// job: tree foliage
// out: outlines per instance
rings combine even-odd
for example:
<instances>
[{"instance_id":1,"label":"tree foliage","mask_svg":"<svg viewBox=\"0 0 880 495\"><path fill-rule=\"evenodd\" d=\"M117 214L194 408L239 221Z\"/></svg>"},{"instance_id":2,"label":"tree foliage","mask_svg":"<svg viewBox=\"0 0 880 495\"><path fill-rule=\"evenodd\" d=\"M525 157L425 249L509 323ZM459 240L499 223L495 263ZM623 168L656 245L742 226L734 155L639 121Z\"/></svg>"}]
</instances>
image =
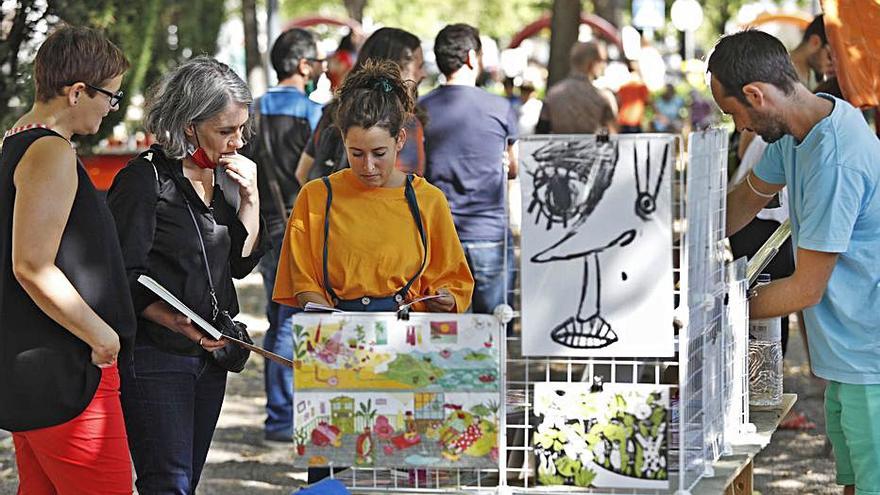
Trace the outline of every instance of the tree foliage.
<instances>
[{"instance_id":1,"label":"tree foliage","mask_svg":"<svg viewBox=\"0 0 880 495\"><path fill-rule=\"evenodd\" d=\"M482 33L503 41L509 38L520 29L549 11L549 2L545 0L482 0L478 2L470 0L449 0L442 2L416 0L369 0L364 7L364 17L377 24L403 28L417 35L424 41L432 40L438 31L447 23L464 22L477 26ZM343 0L281 0L282 18L291 19L307 15L318 14L334 16L348 16Z\"/></svg>"},{"instance_id":2,"label":"tree foliage","mask_svg":"<svg viewBox=\"0 0 880 495\"><path fill-rule=\"evenodd\" d=\"M106 135L125 115L131 96L142 93L163 74L176 65L194 55L205 53L212 54L216 51L216 42L220 27L226 16L224 0L189 0L186 4L171 0L142 0L135 2L120 0L17 0L10 11L4 9L0 18L12 20L0 26L9 25L9 29L0 28L0 123L5 129L28 109L33 99L32 60L40 43L51 30L61 23L90 26L101 29L122 49L133 65L124 78L122 90L127 94L120 104L120 109L105 118L101 132L95 136L82 138L81 142L87 145Z\"/></svg>"}]
</instances>

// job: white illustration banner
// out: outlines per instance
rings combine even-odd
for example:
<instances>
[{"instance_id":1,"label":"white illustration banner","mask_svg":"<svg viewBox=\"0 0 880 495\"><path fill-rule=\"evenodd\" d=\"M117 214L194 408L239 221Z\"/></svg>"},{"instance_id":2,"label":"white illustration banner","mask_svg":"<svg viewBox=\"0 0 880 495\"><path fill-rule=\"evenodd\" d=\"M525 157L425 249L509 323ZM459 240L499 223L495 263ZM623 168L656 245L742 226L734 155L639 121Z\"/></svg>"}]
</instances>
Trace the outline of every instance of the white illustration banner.
<instances>
[{"instance_id":1,"label":"white illustration banner","mask_svg":"<svg viewBox=\"0 0 880 495\"><path fill-rule=\"evenodd\" d=\"M530 137L520 141L522 196L522 292L523 354L530 356L594 356L671 357L673 353L672 178L675 172L676 146L672 135L614 136L604 141L594 135Z\"/></svg>"}]
</instances>

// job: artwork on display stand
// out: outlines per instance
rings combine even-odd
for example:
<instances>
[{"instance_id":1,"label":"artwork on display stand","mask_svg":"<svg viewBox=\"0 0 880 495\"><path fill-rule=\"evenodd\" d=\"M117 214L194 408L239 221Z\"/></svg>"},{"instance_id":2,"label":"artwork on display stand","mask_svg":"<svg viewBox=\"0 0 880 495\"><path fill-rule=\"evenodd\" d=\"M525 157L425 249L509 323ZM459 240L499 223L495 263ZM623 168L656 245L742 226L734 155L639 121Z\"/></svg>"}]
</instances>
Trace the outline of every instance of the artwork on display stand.
<instances>
[{"instance_id":1,"label":"artwork on display stand","mask_svg":"<svg viewBox=\"0 0 880 495\"><path fill-rule=\"evenodd\" d=\"M668 431L669 417L669 387L635 384L607 384L599 391L591 391L590 383L558 383L546 382L534 384L534 410L537 417L537 427L533 435L533 445L536 458L538 483L544 485L569 485L581 487L620 488L663 490L669 487Z\"/></svg>"},{"instance_id":2,"label":"artwork on display stand","mask_svg":"<svg viewBox=\"0 0 880 495\"><path fill-rule=\"evenodd\" d=\"M591 135L531 137L520 141L523 216L522 225L522 351L527 356L594 356L671 357L673 353L673 296L671 178L674 173L676 148L674 136L618 137L603 139Z\"/></svg>"},{"instance_id":3,"label":"artwork on display stand","mask_svg":"<svg viewBox=\"0 0 880 495\"><path fill-rule=\"evenodd\" d=\"M297 466L338 466L468 468L497 468L501 392L499 343L501 324L493 315L413 314L407 322L388 314L301 314L293 316L294 352L294 420Z\"/></svg>"}]
</instances>

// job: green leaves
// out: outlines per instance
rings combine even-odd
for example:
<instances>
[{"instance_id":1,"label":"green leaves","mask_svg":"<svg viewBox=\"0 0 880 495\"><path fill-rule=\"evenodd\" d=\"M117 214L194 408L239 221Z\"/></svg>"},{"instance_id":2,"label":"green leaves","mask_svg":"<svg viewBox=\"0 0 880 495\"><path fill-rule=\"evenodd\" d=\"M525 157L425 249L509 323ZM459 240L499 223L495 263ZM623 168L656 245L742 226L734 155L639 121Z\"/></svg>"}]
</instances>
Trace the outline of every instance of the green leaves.
<instances>
[{"instance_id":1,"label":"green leaves","mask_svg":"<svg viewBox=\"0 0 880 495\"><path fill-rule=\"evenodd\" d=\"M120 103L120 108L106 117L98 134L94 136L81 136L76 139L80 146L87 147L96 143L111 132L112 128L123 120L132 96L141 94L163 74L176 65L192 56L204 53L213 55L216 51L218 34L227 12L224 0L190 0L184 3L171 0L143 0L134 4L125 0L50 0L43 2L28 0L15 2L15 17L23 20L5 36L0 37L0 67L9 64L9 72L0 71L0 125L7 129L22 113L28 110L33 101L33 87L30 78L32 61L35 51L25 48L41 42L45 35L43 23L51 29L59 23L88 26L101 29L126 55L132 65L123 81L122 89L126 96ZM21 104L13 109L8 105L14 96Z\"/></svg>"},{"instance_id":2,"label":"green leaves","mask_svg":"<svg viewBox=\"0 0 880 495\"><path fill-rule=\"evenodd\" d=\"M565 436L559 429L553 428L546 428L542 430L540 426L534 436L534 442L543 449L555 452L561 452L566 440Z\"/></svg>"},{"instance_id":3,"label":"green leaves","mask_svg":"<svg viewBox=\"0 0 880 495\"><path fill-rule=\"evenodd\" d=\"M598 474L591 470L586 468L582 468L575 473L574 478L574 484L579 487L587 487L591 486L593 481Z\"/></svg>"}]
</instances>

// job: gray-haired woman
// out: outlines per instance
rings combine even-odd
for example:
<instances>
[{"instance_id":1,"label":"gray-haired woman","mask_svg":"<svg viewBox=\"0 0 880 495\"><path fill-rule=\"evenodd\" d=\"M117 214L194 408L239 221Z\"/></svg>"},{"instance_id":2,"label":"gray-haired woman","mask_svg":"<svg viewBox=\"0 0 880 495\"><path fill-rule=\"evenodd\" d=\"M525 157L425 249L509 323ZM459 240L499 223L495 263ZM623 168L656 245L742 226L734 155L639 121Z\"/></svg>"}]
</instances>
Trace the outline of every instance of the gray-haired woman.
<instances>
[{"instance_id":1,"label":"gray-haired woman","mask_svg":"<svg viewBox=\"0 0 880 495\"><path fill-rule=\"evenodd\" d=\"M107 197L116 223L138 322L133 364L122 372L122 401L139 493L194 493L211 441L225 393L226 372L212 361L209 353L227 344L205 336L188 320L136 281L144 273L161 284L209 322L218 309L235 317L239 308L231 277L242 278L255 267L264 249L258 198L255 163L235 152L244 145L251 95L245 83L227 66L211 58L197 57L175 69L159 82L148 98L145 127L155 135L158 143L128 163L115 179Z\"/></svg>"}]
</instances>

